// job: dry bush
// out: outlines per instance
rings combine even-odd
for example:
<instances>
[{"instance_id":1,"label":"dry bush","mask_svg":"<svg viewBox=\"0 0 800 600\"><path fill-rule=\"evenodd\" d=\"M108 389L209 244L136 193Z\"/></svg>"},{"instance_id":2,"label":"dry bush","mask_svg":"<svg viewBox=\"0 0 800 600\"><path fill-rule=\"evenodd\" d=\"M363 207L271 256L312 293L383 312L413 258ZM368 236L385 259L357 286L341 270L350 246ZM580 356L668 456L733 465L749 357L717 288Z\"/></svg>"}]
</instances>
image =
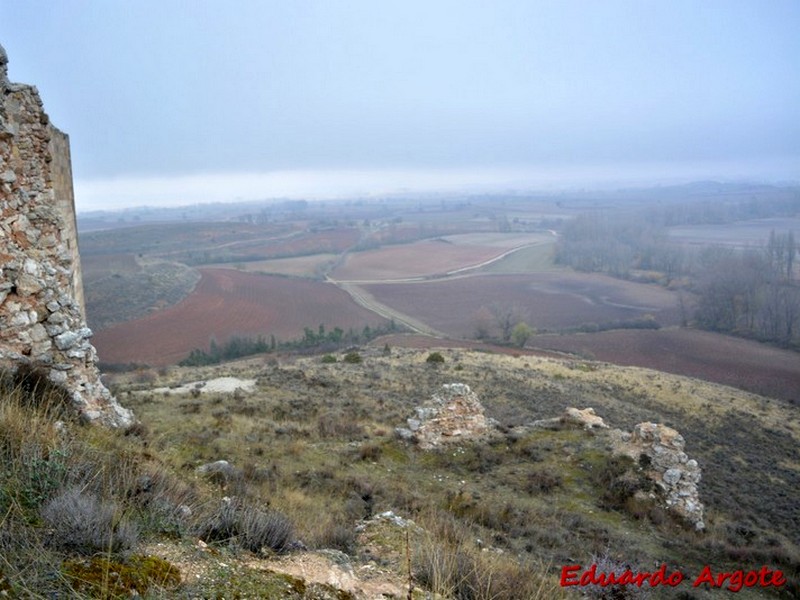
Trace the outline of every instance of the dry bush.
<instances>
[{"instance_id":1,"label":"dry bush","mask_svg":"<svg viewBox=\"0 0 800 600\"><path fill-rule=\"evenodd\" d=\"M362 357L359 353L355 351L351 351L346 354L343 358L343 362L350 364L359 364L363 361Z\"/></svg>"},{"instance_id":2,"label":"dry bush","mask_svg":"<svg viewBox=\"0 0 800 600\"><path fill-rule=\"evenodd\" d=\"M258 552L265 548L277 552L287 551L292 541L294 527L290 520L281 513L273 510L264 510L254 506L225 498L216 510L210 514L200 517L194 532L199 538L207 542L229 543L254 552Z\"/></svg>"},{"instance_id":3,"label":"dry bush","mask_svg":"<svg viewBox=\"0 0 800 600\"><path fill-rule=\"evenodd\" d=\"M77 487L71 487L63 490L44 505L41 511L41 518L52 532L48 539L51 545L65 551L88 555L105 551L117 552L131 548L138 542L138 532L135 526L121 517L117 506L111 502L103 501L93 495L85 493Z\"/></svg>"},{"instance_id":4,"label":"dry bush","mask_svg":"<svg viewBox=\"0 0 800 600\"><path fill-rule=\"evenodd\" d=\"M331 549L340 551L348 554L352 554L356 551L357 545L357 534L355 528L342 522L341 518L329 518L318 528L315 536L311 541L311 547L319 549Z\"/></svg>"},{"instance_id":5,"label":"dry bush","mask_svg":"<svg viewBox=\"0 0 800 600\"><path fill-rule=\"evenodd\" d=\"M14 372L4 370L0 372L0 392L8 396L21 406L38 410L51 418L66 418L70 413L69 409L71 402L70 394L66 389L50 381L46 369L27 363L21 363Z\"/></svg>"},{"instance_id":6,"label":"dry bush","mask_svg":"<svg viewBox=\"0 0 800 600\"><path fill-rule=\"evenodd\" d=\"M530 494L549 493L563 485L563 476L559 473L551 469L545 469L539 468L528 473L524 486L525 491Z\"/></svg>"},{"instance_id":7,"label":"dry bush","mask_svg":"<svg viewBox=\"0 0 800 600\"><path fill-rule=\"evenodd\" d=\"M343 414L338 412L328 412L319 416L317 423L317 431L319 436L324 439L337 438L344 438L351 439L363 437L365 433L363 426L356 421L352 416Z\"/></svg>"},{"instance_id":8,"label":"dry bush","mask_svg":"<svg viewBox=\"0 0 800 600\"><path fill-rule=\"evenodd\" d=\"M18 386L11 390L0 394L0 461L3 477L0 483L0 510L4 514L11 510L34 514L43 502L50 498L65 482L68 474L70 457L74 445L65 430L60 429L49 415L48 399L33 403Z\"/></svg>"},{"instance_id":9,"label":"dry bush","mask_svg":"<svg viewBox=\"0 0 800 600\"><path fill-rule=\"evenodd\" d=\"M592 600L645 600L651 596L649 583L646 588L623 584L607 585L591 584L582 587L585 597ZM589 562L596 565L598 573L613 574L618 578L627 570L637 573L645 571L613 558L607 551L600 555L593 555Z\"/></svg>"},{"instance_id":10,"label":"dry bush","mask_svg":"<svg viewBox=\"0 0 800 600\"><path fill-rule=\"evenodd\" d=\"M436 594L456 600L539 600L561 598L564 594L556 579L547 573L547 568L540 565L519 563L516 559L492 552L483 552L465 544L453 545L429 537L415 553L412 571L414 579L419 585Z\"/></svg>"},{"instance_id":11,"label":"dry bush","mask_svg":"<svg viewBox=\"0 0 800 600\"><path fill-rule=\"evenodd\" d=\"M292 540L294 528L291 522L282 513L272 510L265 511L255 507L249 506L241 510L238 521L239 531L238 544L251 552L258 552L265 548L277 552L281 552L287 550Z\"/></svg>"}]
</instances>

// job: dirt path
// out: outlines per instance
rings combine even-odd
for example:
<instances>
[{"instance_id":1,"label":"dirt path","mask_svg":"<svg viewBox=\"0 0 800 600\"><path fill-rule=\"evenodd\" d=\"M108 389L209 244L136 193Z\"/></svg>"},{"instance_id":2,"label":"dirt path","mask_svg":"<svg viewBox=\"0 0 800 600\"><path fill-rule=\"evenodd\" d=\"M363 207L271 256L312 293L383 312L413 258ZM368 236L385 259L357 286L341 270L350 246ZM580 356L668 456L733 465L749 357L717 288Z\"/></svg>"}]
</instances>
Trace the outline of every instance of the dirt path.
<instances>
[{"instance_id":1,"label":"dirt path","mask_svg":"<svg viewBox=\"0 0 800 600\"><path fill-rule=\"evenodd\" d=\"M379 302L370 294L361 288L349 282L341 282L328 278L328 281L332 283L348 293L355 302L361 306L385 318L392 320L406 327L416 333L441 338L448 338L445 334L428 326L424 323L410 316L395 310Z\"/></svg>"},{"instance_id":2,"label":"dirt path","mask_svg":"<svg viewBox=\"0 0 800 600\"><path fill-rule=\"evenodd\" d=\"M429 281L439 281L467 277L474 275L473 271L478 270L502 259L517 251L542 244L542 241L516 247L488 260L476 264L463 267L445 273L409 278L389 280L335 280L326 274L326 280L347 292L357 304L385 318L390 319L406 327L413 332L441 339L455 339L411 316L396 310L378 301L359 285L362 284L421 283ZM337 262L341 263L347 254L345 251Z\"/></svg>"},{"instance_id":3,"label":"dirt path","mask_svg":"<svg viewBox=\"0 0 800 600\"><path fill-rule=\"evenodd\" d=\"M393 279L337 280L328 277L329 281L337 283L360 285L365 284L391 284L414 283L423 283L431 281L440 281L470 276L474 274L472 271L476 271L503 259L512 254L521 250L545 244L547 242L537 242L516 247L492 258L472 265L468 265L460 268L442 273L438 273ZM335 267L342 263L346 257L344 253L329 272L333 271Z\"/></svg>"}]
</instances>

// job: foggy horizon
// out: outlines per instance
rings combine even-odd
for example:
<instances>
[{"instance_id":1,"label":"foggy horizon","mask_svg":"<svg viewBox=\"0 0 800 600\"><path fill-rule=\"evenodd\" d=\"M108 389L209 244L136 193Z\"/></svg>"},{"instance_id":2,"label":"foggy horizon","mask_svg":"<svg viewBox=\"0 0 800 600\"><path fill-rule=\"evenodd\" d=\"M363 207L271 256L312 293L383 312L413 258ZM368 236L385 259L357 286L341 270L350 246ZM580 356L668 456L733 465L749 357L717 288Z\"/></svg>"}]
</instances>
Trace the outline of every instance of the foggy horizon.
<instances>
[{"instance_id":1,"label":"foggy horizon","mask_svg":"<svg viewBox=\"0 0 800 600\"><path fill-rule=\"evenodd\" d=\"M661 4L616 0L600 3L575 0L528 2L509 0L489 5L479 2L259 2L243 0L232 6L212 1L194 4L189 12L183 3L146 1L125 5L95 1L3 3L0 7L0 40L9 55L9 80L37 86L52 122L70 136L77 207L80 211L147 205L170 205L293 197L326 198L406 192L524 191L684 183L695 180L797 182L800 175L800 4L790 1L716 0L700 3L683 0Z\"/></svg>"},{"instance_id":2,"label":"foggy horizon","mask_svg":"<svg viewBox=\"0 0 800 600\"><path fill-rule=\"evenodd\" d=\"M711 163L676 165L649 164L620 166L544 167L529 169L351 170L299 170L262 173L210 173L161 177L124 177L107 179L75 181L77 212L106 211L145 207L164 208L231 202L266 202L290 199L322 200L375 199L416 194L444 195L498 193L549 193L556 194L583 191L600 191L678 185L707 181L723 183L798 185L800 178L788 178L783 173L800 172L800 160L778 162L768 161L761 164Z\"/></svg>"}]
</instances>

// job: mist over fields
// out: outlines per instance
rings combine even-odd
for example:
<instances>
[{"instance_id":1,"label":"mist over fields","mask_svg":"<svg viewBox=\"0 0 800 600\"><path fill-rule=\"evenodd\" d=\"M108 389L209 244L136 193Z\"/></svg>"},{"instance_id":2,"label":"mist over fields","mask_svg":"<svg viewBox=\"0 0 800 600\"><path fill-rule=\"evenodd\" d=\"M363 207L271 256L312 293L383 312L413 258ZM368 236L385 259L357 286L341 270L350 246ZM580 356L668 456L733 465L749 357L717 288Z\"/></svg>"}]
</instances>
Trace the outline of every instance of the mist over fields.
<instances>
[{"instance_id":1,"label":"mist over fields","mask_svg":"<svg viewBox=\"0 0 800 600\"><path fill-rule=\"evenodd\" d=\"M800 333L800 298L796 231L800 231L798 187L704 182L680 186L551 194L413 195L331 201L303 200L130 209L120 212L81 213L79 220L89 314L102 360L119 365L164 365L207 354L205 361L257 350L330 348L369 341L380 333L404 334L392 342L421 344L418 334L441 342L498 344L533 352L557 351L625 364L639 364L702 377L797 401L797 369L792 367ZM739 378L738 363L749 365L750 375ZM697 330L706 330L711 337L697 337ZM233 342L239 350L223 350ZM164 343L151 343L164 334Z\"/></svg>"}]
</instances>

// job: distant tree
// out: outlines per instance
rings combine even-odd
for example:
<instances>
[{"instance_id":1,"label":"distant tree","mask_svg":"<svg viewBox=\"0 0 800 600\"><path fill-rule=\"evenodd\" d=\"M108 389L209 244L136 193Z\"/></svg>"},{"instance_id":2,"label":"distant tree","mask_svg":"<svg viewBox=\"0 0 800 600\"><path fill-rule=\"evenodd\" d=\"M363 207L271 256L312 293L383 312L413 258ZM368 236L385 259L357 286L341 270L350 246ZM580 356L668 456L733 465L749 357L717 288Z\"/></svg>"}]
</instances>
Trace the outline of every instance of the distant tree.
<instances>
[{"instance_id":1,"label":"distant tree","mask_svg":"<svg viewBox=\"0 0 800 600\"><path fill-rule=\"evenodd\" d=\"M482 306L474 314L473 319L475 324L474 337L478 339L486 339L490 337L493 321L493 315L489 308Z\"/></svg>"},{"instance_id":2,"label":"distant tree","mask_svg":"<svg viewBox=\"0 0 800 600\"><path fill-rule=\"evenodd\" d=\"M514 327L511 334L511 338L515 346L524 347L534 331L526 322L519 322Z\"/></svg>"},{"instance_id":3,"label":"distant tree","mask_svg":"<svg viewBox=\"0 0 800 600\"><path fill-rule=\"evenodd\" d=\"M518 323L525 320L525 310L518 305L512 304L495 303L491 306L490 310L499 329L500 329L503 342L509 342L511 337L514 326Z\"/></svg>"}]
</instances>

